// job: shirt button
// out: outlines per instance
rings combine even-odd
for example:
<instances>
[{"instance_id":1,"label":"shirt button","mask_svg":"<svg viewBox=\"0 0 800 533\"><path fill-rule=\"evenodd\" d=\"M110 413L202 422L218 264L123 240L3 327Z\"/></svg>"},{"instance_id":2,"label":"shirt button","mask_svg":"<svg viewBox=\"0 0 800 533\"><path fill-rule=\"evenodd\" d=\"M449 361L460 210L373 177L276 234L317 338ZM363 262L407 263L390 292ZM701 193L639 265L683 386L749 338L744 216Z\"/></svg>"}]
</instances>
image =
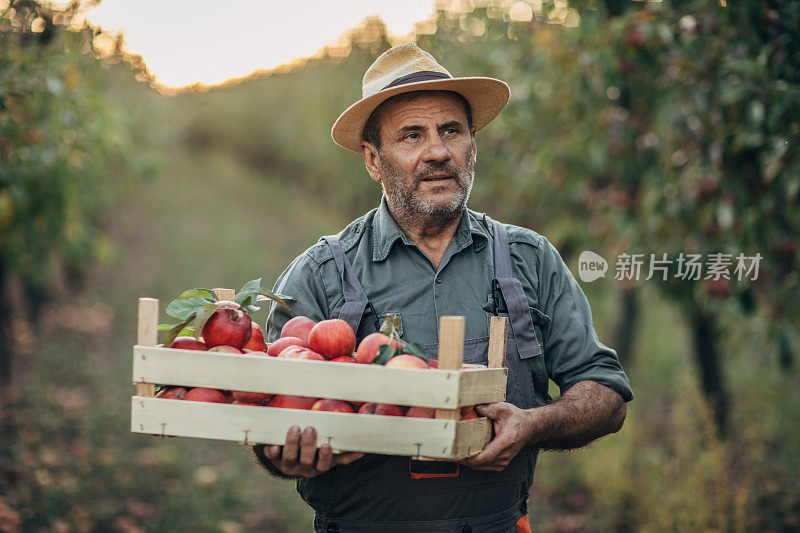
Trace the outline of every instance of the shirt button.
<instances>
[{"instance_id":1,"label":"shirt button","mask_svg":"<svg viewBox=\"0 0 800 533\"><path fill-rule=\"evenodd\" d=\"M444 280L440 277L438 277L435 279L436 283L442 283L443 281Z\"/></svg>"},{"instance_id":2,"label":"shirt button","mask_svg":"<svg viewBox=\"0 0 800 533\"><path fill-rule=\"evenodd\" d=\"M332 522L328 524L327 528L326 528L328 533L339 533L340 530L338 524L334 522Z\"/></svg>"},{"instance_id":3,"label":"shirt button","mask_svg":"<svg viewBox=\"0 0 800 533\"><path fill-rule=\"evenodd\" d=\"M471 526L467 525L468 526L463 526L462 530L462 533L472 533L472 529Z\"/></svg>"}]
</instances>

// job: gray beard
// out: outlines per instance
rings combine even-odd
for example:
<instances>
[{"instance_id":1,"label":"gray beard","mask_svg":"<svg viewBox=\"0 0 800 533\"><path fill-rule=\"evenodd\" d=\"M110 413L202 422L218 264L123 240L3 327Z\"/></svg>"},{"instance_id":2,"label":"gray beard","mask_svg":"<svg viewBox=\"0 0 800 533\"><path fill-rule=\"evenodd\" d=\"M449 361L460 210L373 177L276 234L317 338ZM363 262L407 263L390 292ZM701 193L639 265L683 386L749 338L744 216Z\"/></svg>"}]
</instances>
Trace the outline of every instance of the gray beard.
<instances>
[{"instance_id":1,"label":"gray beard","mask_svg":"<svg viewBox=\"0 0 800 533\"><path fill-rule=\"evenodd\" d=\"M383 167L392 185L387 189L385 179L381 182L383 191L392 214L401 226L406 222L414 221L414 226L420 223L432 230L443 228L461 217L471 192L474 179L474 166L471 148L467 158L467 164L462 172L457 172L447 163L431 165L421 172L415 174L413 183L409 184L398 178L397 169L387 161L383 161ZM454 174L456 178L457 192L449 203L442 205L426 202L419 193L420 180L438 172L446 172Z\"/></svg>"}]
</instances>

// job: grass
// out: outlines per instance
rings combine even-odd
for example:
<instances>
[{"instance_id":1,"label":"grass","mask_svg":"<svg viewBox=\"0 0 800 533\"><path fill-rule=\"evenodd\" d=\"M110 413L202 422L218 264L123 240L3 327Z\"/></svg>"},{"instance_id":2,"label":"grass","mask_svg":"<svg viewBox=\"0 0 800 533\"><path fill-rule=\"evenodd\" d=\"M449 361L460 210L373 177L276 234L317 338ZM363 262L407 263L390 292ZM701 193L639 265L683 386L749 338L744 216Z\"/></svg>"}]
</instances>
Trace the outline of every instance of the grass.
<instances>
[{"instance_id":1,"label":"grass","mask_svg":"<svg viewBox=\"0 0 800 533\"><path fill-rule=\"evenodd\" d=\"M12 506L25 518L25 530L69 528L109 530L140 526L149 531L195 530L200 531L306 531L313 515L295 493L293 483L272 479L254 465L246 448L237 444L194 439L162 439L130 433L131 349L136 337L136 301L139 296L158 297L163 305L188 287L240 287L247 280L262 277L270 285L288 262L323 234L337 231L344 223L313 199L299 201L305 194L266 176L260 176L221 153L192 155L180 150L164 164L158 176L130 197L115 216L114 241L119 244L114 268L94 271L87 290L49 312L36 354L20 368L22 401L17 414L20 436L17 453L26 463L20 469L20 491ZM96 321L75 330L69 316L79 313ZM256 316L262 324L266 317L264 309Z\"/></svg>"}]
</instances>

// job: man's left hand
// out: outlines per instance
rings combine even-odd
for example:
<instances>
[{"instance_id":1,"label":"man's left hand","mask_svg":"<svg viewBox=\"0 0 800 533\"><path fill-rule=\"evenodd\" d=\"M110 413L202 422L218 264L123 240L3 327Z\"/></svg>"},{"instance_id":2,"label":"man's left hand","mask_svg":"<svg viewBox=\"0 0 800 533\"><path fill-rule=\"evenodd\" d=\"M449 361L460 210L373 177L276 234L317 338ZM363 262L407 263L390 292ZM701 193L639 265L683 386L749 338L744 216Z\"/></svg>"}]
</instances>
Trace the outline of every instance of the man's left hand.
<instances>
[{"instance_id":1,"label":"man's left hand","mask_svg":"<svg viewBox=\"0 0 800 533\"><path fill-rule=\"evenodd\" d=\"M461 461L461 463L475 470L503 471L519 451L526 445L530 438L531 426L530 414L523 410L509 403L501 402L483 405L477 405L475 409L479 416L484 416L492 420L495 436L479 454Z\"/></svg>"}]
</instances>

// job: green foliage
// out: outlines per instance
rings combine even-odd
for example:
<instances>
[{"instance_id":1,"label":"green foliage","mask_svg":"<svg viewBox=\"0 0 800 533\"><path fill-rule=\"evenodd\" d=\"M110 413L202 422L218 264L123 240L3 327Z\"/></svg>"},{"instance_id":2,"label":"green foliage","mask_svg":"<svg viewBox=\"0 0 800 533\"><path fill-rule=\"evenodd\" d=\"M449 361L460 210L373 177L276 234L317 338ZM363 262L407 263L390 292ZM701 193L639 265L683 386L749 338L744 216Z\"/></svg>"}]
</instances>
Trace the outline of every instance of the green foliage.
<instances>
[{"instance_id":1,"label":"green foliage","mask_svg":"<svg viewBox=\"0 0 800 533\"><path fill-rule=\"evenodd\" d=\"M136 157L130 122L124 110L110 99L109 73L93 53L91 29L67 30L75 10L58 11L32 2L12 2L0 15L0 262L7 271L21 279L25 285L44 291L50 288L54 260L65 263L68 270L80 272L90 260L107 259L109 244L103 230L120 195L147 170L147 160Z\"/></svg>"}]
</instances>

